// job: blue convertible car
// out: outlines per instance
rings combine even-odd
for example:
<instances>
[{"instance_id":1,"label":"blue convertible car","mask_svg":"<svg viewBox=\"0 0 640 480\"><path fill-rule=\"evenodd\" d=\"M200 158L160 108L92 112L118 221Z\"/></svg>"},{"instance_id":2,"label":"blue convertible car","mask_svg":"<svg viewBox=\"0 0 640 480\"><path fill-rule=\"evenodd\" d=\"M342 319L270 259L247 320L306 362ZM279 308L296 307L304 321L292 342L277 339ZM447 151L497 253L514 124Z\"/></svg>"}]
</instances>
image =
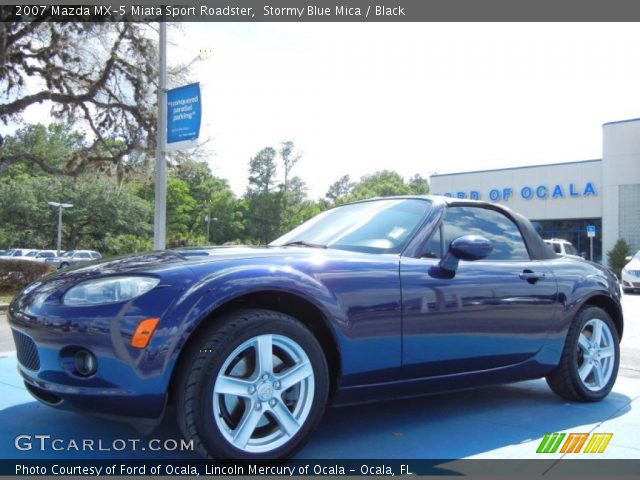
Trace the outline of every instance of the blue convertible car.
<instances>
[{"instance_id":1,"label":"blue convertible car","mask_svg":"<svg viewBox=\"0 0 640 480\"><path fill-rule=\"evenodd\" d=\"M45 404L136 421L141 426L153 426L162 418L168 405L174 405L184 437L192 440L202 454L215 458L268 459L290 457L305 442L321 419L326 405L359 402L545 377L554 393L573 401L598 401L609 393L617 376L623 321L617 280L606 268L580 259L556 257L524 217L494 204L429 196L375 199L344 205L324 212L263 248L233 247L159 252L95 263L59 273L26 288L10 305L9 319L16 343L20 372L30 393Z\"/></svg>"}]
</instances>

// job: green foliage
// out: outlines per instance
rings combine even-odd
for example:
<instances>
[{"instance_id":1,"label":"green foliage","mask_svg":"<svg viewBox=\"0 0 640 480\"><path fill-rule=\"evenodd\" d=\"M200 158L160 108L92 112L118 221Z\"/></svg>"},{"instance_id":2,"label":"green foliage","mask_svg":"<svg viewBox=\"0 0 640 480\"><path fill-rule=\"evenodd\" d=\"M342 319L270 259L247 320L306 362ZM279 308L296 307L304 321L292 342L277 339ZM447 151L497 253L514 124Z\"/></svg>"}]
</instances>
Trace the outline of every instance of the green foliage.
<instances>
[{"instance_id":1,"label":"green foliage","mask_svg":"<svg viewBox=\"0 0 640 480\"><path fill-rule=\"evenodd\" d=\"M383 170L362 177L358 183L351 183L349 177L345 176L332 185L326 195L329 200L332 204L341 204L354 201L377 197L383 197L401 195L424 194L429 192L428 180L417 174L410 178L409 182L405 183L404 178L394 171Z\"/></svg>"},{"instance_id":2,"label":"green foliage","mask_svg":"<svg viewBox=\"0 0 640 480\"><path fill-rule=\"evenodd\" d=\"M102 251L105 256L117 256L134 253L140 253L153 250L153 243L150 237L143 237L132 234L113 235L109 234L105 237L104 245L106 245Z\"/></svg>"},{"instance_id":3,"label":"green foliage","mask_svg":"<svg viewBox=\"0 0 640 480\"><path fill-rule=\"evenodd\" d=\"M626 257L631 254L630 245L622 238L617 241L612 249L607 254L608 264L613 270L619 279L621 276L621 269L625 266L627 262Z\"/></svg>"},{"instance_id":4,"label":"green foliage","mask_svg":"<svg viewBox=\"0 0 640 480\"><path fill-rule=\"evenodd\" d=\"M24 174L13 178L6 178L0 181L0 246L19 246L37 248L52 248L56 245L57 225L57 209L48 205L47 201L60 201L73 204L73 208L65 209L63 213L62 233L63 249L69 250L81 247L103 251L107 246L107 237L122 234L129 234L147 237L151 235L151 226L152 214L151 205L125 189L118 190L113 179L95 174L80 177L76 179L38 176L33 178Z\"/></svg>"},{"instance_id":5,"label":"green foliage","mask_svg":"<svg viewBox=\"0 0 640 480\"><path fill-rule=\"evenodd\" d=\"M408 184L412 194L421 195L425 195L429 193L430 189L429 184L427 179L416 173L409 179Z\"/></svg>"},{"instance_id":6,"label":"green foliage","mask_svg":"<svg viewBox=\"0 0 640 480\"><path fill-rule=\"evenodd\" d=\"M267 146L249 160L248 189L239 199L231 189L227 180L213 175L208 165L198 153L181 152L178 163L169 164L167 188L167 247L231 244L266 244L329 207L351 201L380 196L428 193L428 181L417 173L406 182L397 172L385 170L364 176L356 183L346 174L330 186L324 200L310 200L304 180L292 172L302 157L291 141L281 143L278 150ZM48 201L72 203L74 207L63 211L62 247L67 250L79 248L94 249L111 256L147 251L152 248L154 188L152 169L145 156L132 154L115 164L102 168L93 167L74 177L51 175L30 163L15 163L5 170L5 175L0 177L0 247L55 248L57 232L57 209L47 205ZM9 136L2 152L12 155L19 153L47 156L48 165L54 167L67 161L72 152L83 148L85 137L62 124L29 125Z\"/></svg>"},{"instance_id":7,"label":"green foliage","mask_svg":"<svg viewBox=\"0 0 640 480\"><path fill-rule=\"evenodd\" d=\"M47 264L25 260L2 260L0 263L0 290L12 290L24 288L25 286L54 271L54 267Z\"/></svg>"}]
</instances>

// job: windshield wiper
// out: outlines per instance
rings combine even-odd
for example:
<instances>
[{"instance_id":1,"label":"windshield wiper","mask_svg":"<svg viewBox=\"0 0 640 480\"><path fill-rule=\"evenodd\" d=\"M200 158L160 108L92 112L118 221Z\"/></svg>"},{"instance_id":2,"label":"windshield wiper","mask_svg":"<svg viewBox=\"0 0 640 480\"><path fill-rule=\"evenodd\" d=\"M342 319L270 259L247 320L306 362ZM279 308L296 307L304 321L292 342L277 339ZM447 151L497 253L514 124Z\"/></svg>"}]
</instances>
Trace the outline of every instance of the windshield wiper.
<instances>
[{"instance_id":1,"label":"windshield wiper","mask_svg":"<svg viewBox=\"0 0 640 480\"><path fill-rule=\"evenodd\" d=\"M326 245L309 242L302 240L298 240L300 241L294 241L281 245L282 246L300 246L314 248L318 248L325 249L329 248Z\"/></svg>"}]
</instances>

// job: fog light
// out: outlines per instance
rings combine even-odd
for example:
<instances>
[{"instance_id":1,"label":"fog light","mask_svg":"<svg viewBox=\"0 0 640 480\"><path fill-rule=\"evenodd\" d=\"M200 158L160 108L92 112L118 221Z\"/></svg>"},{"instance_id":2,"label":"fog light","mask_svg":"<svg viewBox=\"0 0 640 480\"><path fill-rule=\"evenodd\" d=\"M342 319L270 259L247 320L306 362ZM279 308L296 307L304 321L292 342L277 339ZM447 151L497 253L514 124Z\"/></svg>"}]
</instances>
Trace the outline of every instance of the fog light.
<instances>
[{"instance_id":1,"label":"fog light","mask_svg":"<svg viewBox=\"0 0 640 480\"><path fill-rule=\"evenodd\" d=\"M97 362L95 356L90 352L82 349L77 351L74 357L75 363L76 372L82 376L91 376L96 372L97 368Z\"/></svg>"}]
</instances>

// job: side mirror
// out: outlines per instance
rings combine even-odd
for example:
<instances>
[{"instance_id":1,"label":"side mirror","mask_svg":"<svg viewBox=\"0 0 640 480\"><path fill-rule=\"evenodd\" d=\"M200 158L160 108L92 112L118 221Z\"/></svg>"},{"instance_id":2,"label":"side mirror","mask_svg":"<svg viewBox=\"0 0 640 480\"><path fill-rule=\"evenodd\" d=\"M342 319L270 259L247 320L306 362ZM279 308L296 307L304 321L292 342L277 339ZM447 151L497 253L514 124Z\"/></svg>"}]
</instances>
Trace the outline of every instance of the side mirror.
<instances>
[{"instance_id":1,"label":"side mirror","mask_svg":"<svg viewBox=\"0 0 640 480\"><path fill-rule=\"evenodd\" d=\"M466 235L457 238L451 242L447 253L437 266L441 269L450 272L454 272L458 269L459 260L473 261L485 258L492 252L493 246L489 240L479 235Z\"/></svg>"},{"instance_id":2,"label":"side mirror","mask_svg":"<svg viewBox=\"0 0 640 480\"><path fill-rule=\"evenodd\" d=\"M630 262L631 261L633 257L631 256L626 256L625 259L626 262Z\"/></svg>"}]
</instances>

